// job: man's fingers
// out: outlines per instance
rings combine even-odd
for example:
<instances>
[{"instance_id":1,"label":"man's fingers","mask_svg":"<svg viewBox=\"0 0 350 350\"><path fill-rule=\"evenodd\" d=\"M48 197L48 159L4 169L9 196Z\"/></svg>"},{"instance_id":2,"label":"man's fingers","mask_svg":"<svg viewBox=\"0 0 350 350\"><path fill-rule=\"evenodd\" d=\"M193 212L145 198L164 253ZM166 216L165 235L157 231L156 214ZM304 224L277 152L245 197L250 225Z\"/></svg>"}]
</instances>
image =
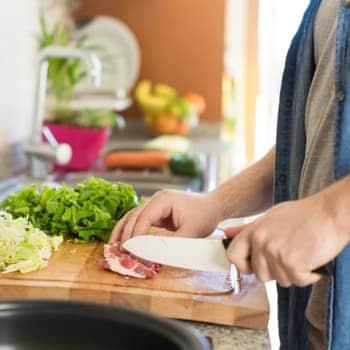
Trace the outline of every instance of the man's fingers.
<instances>
[{"instance_id":1,"label":"man's fingers","mask_svg":"<svg viewBox=\"0 0 350 350\"><path fill-rule=\"evenodd\" d=\"M247 274L251 274L252 272L251 259L250 261L251 255L250 233L242 233L231 243L227 251L228 258L237 268L240 271Z\"/></svg>"},{"instance_id":2,"label":"man's fingers","mask_svg":"<svg viewBox=\"0 0 350 350\"><path fill-rule=\"evenodd\" d=\"M288 275L285 270L284 270L276 263L270 262L272 263L269 263L271 274L272 272L272 280L276 280L282 287L290 287L292 284L291 278Z\"/></svg>"},{"instance_id":3,"label":"man's fingers","mask_svg":"<svg viewBox=\"0 0 350 350\"><path fill-rule=\"evenodd\" d=\"M124 242L131 238L133 234L135 225L138 219L145 207L145 205L141 205L132 211L128 217L127 217L125 225L124 225L120 241Z\"/></svg>"},{"instance_id":4,"label":"man's fingers","mask_svg":"<svg viewBox=\"0 0 350 350\"><path fill-rule=\"evenodd\" d=\"M124 227L126 224L129 216L131 215L132 211L130 211L124 215L122 219L119 220L119 221L114 228L111 234L109 241L110 244L116 243L116 242L120 241L122 233L123 233Z\"/></svg>"},{"instance_id":5,"label":"man's fingers","mask_svg":"<svg viewBox=\"0 0 350 350\"><path fill-rule=\"evenodd\" d=\"M317 283L322 277L321 275L316 273L311 272L307 272L299 273L301 272L297 272L293 274L293 281L292 279L293 284L299 287L305 287L312 284Z\"/></svg>"},{"instance_id":6,"label":"man's fingers","mask_svg":"<svg viewBox=\"0 0 350 350\"><path fill-rule=\"evenodd\" d=\"M264 256L258 252L257 253L253 252L251 259L251 265L253 273L255 274L258 280L262 282L266 282L270 281L274 279L272 274L270 270L270 266L269 266L268 262Z\"/></svg>"},{"instance_id":7,"label":"man's fingers","mask_svg":"<svg viewBox=\"0 0 350 350\"><path fill-rule=\"evenodd\" d=\"M137 219L134 228L133 232L133 236L143 235L147 232L150 227L154 225L159 226L158 224L164 219L171 215L171 209L170 204L163 201L156 200L150 202L144 209Z\"/></svg>"},{"instance_id":8,"label":"man's fingers","mask_svg":"<svg viewBox=\"0 0 350 350\"><path fill-rule=\"evenodd\" d=\"M152 198L142 205L132 210L124 216L122 220L118 223L113 231L110 241L112 243L119 240L123 243L132 237L146 234L151 226L159 227L166 226L166 219L171 218L171 203L168 198L156 194Z\"/></svg>"}]
</instances>

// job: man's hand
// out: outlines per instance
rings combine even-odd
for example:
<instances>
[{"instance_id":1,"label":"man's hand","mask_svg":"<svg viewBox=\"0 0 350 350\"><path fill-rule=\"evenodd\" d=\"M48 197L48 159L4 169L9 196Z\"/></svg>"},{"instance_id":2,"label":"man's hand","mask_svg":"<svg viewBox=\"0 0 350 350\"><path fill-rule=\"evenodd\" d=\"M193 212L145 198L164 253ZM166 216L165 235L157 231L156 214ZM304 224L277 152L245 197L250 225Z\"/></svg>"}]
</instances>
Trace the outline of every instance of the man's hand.
<instances>
[{"instance_id":1,"label":"man's hand","mask_svg":"<svg viewBox=\"0 0 350 350\"><path fill-rule=\"evenodd\" d=\"M165 190L157 193L148 201L144 204L128 212L119 222L113 230L110 240L111 243L121 240L123 242L134 236L146 234L151 226L163 228L174 231L176 235L191 237L203 237L208 235L213 232L220 220L222 219L218 204L215 199L212 198L210 194L197 194L175 191Z\"/></svg>"},{"instance_id":2,"label":"man's hand","mask_svg":"<svg viewBox=\"0 0 350 350\"><path fill-rule=\"evenodd\" d=\"M319 194L297 201L286 202L271 209L255 221L245 226L231 244L228 250L228 257L239 270L245 273L255 273L259 280L264 282L275 279L281 286L288 287L292 285L303 286L315 283L320 279L320 275L313 273L315 269L327 263L337 256L349 242L349 231L337 224L325 194L321 192Z\"/></svg>"}]
</instances>

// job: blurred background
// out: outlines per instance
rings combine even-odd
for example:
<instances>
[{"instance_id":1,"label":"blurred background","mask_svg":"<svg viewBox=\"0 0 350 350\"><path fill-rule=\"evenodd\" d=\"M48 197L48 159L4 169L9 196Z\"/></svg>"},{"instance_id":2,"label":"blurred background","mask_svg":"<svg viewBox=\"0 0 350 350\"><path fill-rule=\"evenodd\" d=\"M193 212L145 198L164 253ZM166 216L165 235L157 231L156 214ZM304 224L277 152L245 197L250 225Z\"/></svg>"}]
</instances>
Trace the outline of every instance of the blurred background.
<instances>
[{"instance_id":1,"label":"blurred background","mask_svg":"<svg viewBox=\"0 0 350 350\"><path fill-rule=\"evenodd\" d=\"M50 42L49 35L64 28L64 32L55 44L76 45L81 40L86 47L98 55L102 63L102 80L99 87L93 87L84 79L77 78L69 103L76 109L97 108L112 111L124 118L112 131L114 139L133 138L150 139L161 134L179 134L186 137L224 141L224 149L229 151L229 160L225 162L226 177L262 155L274 142L279 89L284 60L289 43L301 19L307 0L187 0L3 0L0 18L0 40L1 44L0 71L1 76L0 91L0 148L29 137L33 115L38 50ZM52 95L57 95L60 81L49 85L46 107L59 104L53 101ZM161 110L162 101L159 96L177 94L165 111ZM44 19L47 33L43 33L43 24L39 22ZM162 86L157 90L153 90L156 83ZM49 120L53 113L47 112L46 116ZM176 121L177 129L171 129Z\"/></svg>"},{"instance_id":2,"label":"blurred background","mask_svg":"<svg viewBox=\"0 0 350 350\"><path fill-rule=\"evenodd\" d=\"M132 185L139 196L149 196L160 189L169 188L180 190L209 191L261 156L274 145L279 92L285 57L291 40L309 0L1 0L0 25L0 199L33 183L57 186L63 179L70 187L94 175L115 182L124 182ZM276 330L276 294L271 302L271 329Z\"/></svg>"}]
</instances>

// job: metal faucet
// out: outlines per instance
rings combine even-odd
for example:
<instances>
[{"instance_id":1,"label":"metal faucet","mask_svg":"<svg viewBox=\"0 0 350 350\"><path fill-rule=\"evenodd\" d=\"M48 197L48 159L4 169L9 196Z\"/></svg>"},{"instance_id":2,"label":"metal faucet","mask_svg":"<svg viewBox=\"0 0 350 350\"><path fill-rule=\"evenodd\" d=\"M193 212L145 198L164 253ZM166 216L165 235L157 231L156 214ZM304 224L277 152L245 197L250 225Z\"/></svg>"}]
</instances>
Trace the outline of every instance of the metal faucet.
<instances>
[{"instance_id":1,"label":"metal faucet","mask_svg":"<svg viewBox=\"0 0 350 350\"><path fill-rule=\"evenodd\" d=\"M53 135L49 138L49 144L42 143L42 130L45 108L46 90L47 86L49 58L55 57L57 58L80 59L84 62L88 69L88 73L93 84L97 87L100 83L101 75L101 63L97 56L85 50L74 48L54 46L50 46L41 50L38 57L38 66L36 86L34 107L32 123L32 129L29 143L26 147L25 151L29 159L29 175L34 178L39 179L43 179L47 177L48 173L48 161L53 160L62 165L67 164L71 158L71 149L69 145L65 144L58 144L52 139Z\"/></svg>"}]
</instances>

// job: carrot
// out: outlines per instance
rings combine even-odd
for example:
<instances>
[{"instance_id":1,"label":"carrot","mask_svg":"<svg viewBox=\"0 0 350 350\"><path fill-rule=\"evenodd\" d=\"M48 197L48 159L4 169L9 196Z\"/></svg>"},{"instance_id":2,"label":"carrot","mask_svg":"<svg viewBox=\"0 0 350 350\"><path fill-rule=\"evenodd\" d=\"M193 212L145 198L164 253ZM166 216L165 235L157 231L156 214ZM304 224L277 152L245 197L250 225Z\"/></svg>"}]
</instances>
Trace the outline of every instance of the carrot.
<instances>
[{"instance_id":1,"label":"carrot","mask_svg":"<svg viewBox=\"0 0 350 350\"><path fill-rule=\"evenodd\" d=\"M164 151L127 151L123 152L116 152L107 154L104 160L107 168L131 168L135 169L146 168L162 168L167 166L169 161L170 157L169 153Z\"/></svg>"}]
</instances>

